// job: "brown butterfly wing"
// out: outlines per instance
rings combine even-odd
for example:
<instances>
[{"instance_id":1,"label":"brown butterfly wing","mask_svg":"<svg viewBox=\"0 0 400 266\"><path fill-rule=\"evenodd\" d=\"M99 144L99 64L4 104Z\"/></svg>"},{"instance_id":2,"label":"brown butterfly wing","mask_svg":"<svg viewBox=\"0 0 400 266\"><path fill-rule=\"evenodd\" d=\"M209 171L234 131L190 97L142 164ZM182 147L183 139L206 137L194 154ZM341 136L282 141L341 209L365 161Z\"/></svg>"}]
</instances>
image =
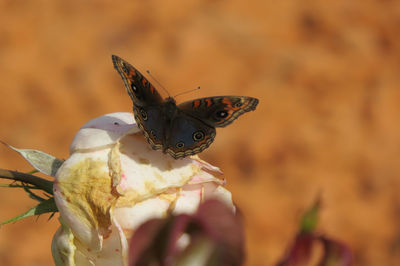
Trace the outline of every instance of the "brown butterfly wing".
<instances>
[{"instance_id":1,"label":"brown butterfly wing","mask_svg":"<svg viewBox=\"0 0 400 266\"><path fill-rule=\"evenodd\" d=\"M164 102L161 96L153 86L140 72L127 62L118 56L112 55L114 66L122 78L127 91L133 102L133 110L136 122L141 130L146 139L153 149L162 149L164 136L164 128L165 120L162 109L163 102Z\"/></svg>"},{"instance_id":2,"label":"brown butterfly wing","mask_svg":"<svg viewBox=\"0 0 400 266\"><path fill-rule=\"evenodd\" d=\"M179 110L177 114L174 118L166 131L167 132L165 145L163 151L169 154L176 159L181 158L199 153L211 145L215 137L216 133L215 127L209 125L198 119L184 113Z\"/></svg>"},{"instance_id":3,"label":"brown butterfly wing","mask_svg":"<svg viewBox=\"0 0 400 266\"><path fill-rule=\"evenodd\" d=\"M160 105L164 100L154 87L139 71L126 61L116 55L112 55L112 60L115 68L118 72L123 80L125 86L127 91L131 98L134 104L134 107L137 106Z\"/></svg>"},{"instance_id":4,"label":"brown butterfly wing","mask_svg":"<svg viewBox=\"0 0 400 266\"><path fill-rule=\"evenodd\" d=\"M235 120L241 115L247 112L255 110L258 103L258 99L250 97L240 96L220 96L216 97L212 97L202 98L182 103L183 104L178 105L178 108L185 113L198 119L213 127L224 127L230 124Z\"/></svg>"}]
</instances>

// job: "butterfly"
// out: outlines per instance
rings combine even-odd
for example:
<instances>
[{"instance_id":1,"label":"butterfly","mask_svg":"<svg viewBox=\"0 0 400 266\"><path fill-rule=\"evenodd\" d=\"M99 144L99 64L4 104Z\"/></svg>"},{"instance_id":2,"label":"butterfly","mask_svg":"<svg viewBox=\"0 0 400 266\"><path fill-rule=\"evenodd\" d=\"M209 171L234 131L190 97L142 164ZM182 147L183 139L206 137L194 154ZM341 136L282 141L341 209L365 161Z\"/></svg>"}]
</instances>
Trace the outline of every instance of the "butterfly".
<instances>
[{"instance_id":1,"label":"butterfly","mask_svg":"<svg viewBox=\"0 0 400 266\"><path fill-rule=\"evenodd\" d=\"M164 100L154 87L140 72L127 62L118 56L112 55L112 60L115 68L122 78L127 91L133 102L133 108L134 116L138 126L141 130L147 141L154 150L160 150L170 155L175 159L181 158L199 153L211 145L216 135L216 127L224 127L230 124L241 115L247 112L255 110L258 103L258 99L250 97L238 96L222 96L202 98L189 101L177 105L174 97L168 97Z\"/></svg>"}]
</instances>

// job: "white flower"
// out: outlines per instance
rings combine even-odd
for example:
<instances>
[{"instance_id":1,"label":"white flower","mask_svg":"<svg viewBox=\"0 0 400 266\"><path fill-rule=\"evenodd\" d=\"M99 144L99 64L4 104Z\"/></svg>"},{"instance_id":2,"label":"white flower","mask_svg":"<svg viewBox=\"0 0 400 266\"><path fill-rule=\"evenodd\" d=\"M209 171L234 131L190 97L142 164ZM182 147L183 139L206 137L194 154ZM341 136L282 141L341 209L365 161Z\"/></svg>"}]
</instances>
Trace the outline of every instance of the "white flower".
<instances>
[{"instance_id":1,"label":"white flower","mask_svg":"<svg viewBox=\"0 0 400 266\"><path fill-rule=\"evenodd\" d=\"M225 180L217 176L222 174L219 169L201 160L196 156L177 160L159 151L153 151L139 130L131 113L113 113L95 119L85 124L77 133L70 148L71 155L58 170L54 184L54 195L60 214L61 226L53 238L52 249L54 259L57 265L111 265L115 266L127 264L128 241L137 227L148 219L165 217L169 214L194 213L201 202L208 198L215 197L223 201L234 209L230 192L224 188Z\"/></svg>"}]
</instances>

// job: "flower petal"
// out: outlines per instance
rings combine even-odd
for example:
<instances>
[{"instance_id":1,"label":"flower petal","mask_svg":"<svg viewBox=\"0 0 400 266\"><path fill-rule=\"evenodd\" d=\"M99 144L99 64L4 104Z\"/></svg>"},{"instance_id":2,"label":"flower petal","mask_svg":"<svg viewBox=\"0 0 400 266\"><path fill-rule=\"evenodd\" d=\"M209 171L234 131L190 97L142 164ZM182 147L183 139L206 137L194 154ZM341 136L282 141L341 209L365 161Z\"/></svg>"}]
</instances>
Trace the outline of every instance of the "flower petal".
<instances>
[{"instance_id":1,"label":"flower petal","mask_svg":"<svg viewBox=\"0 0 400 266\"><path fill-rule=\"evenodd\" d=\"M140 131L135 122L134 117L132 113L122 112L105 115L94 119L86 123L82 127L75 136L72 143L70 147L70 152L71 154L76 151L88 150L105 147L105 146L116 143L117 140L126 134L131 133L136 133Z\"/></svg>"},{"instance_id":2,"label":"flower petal","mask_svg":"<svg viewBox=\"0 0 400 266\"><path fill-rule=\"evenodd\" d=\"M122 207L117 206L117 207L113 212L118 222L121 226L127 232L133 232L139 225L148 220L156 218L162 218L166 217L169 208L171 203L166 197L158 196L138 203L132 206Z\"/></svg>"},{"instance_id":3,"label":"flower petal","mask_svg":"<svg viewBox=\"0 0 400 266\"><path fill-rule=\"evenodd\" d=\"M124 136L120 141L120 157L122 171L121 182L119 191L123 194L125 198L133 203L152 197L170 188L181 187L193 177L201 172L201 166L195 165L190 158L185 158L180 160L176 160L169 156L159 151L155 151L151 149L147 142L145 142L143 136L136 134Z\"/></svg>"},{"instance_id":4,"label":"flower petal","mask_svg":"<svg viewBox=\"0 0 400 266\"><path fill-rule=\"evenodd\" d=\"M74 265L75 258L74 257L76 248L73 241L74 240L74 236L69 228L63 225L61 225L58 229L53 238L51 247L52 251L53 258L56 265L60 266L61 265Z\"/></svg>"},{"instance_id":5,"label":"flower petal","mask_svg":"<svg viewBox=\"0 0 400 266\"><path fill-rule=\"evenodd\" d=\"M109 233L110 220L109 211L117 196L111 193L111 179L108 173L107 161L109 149L97 151L89 153L75 153L70 156L61 167L57 173L56 180L54 184L54 193L57 206L64 221L71 229L74 234L84 245L93 250L101 250L102 238Z\"/></svg>"}]
</instances>

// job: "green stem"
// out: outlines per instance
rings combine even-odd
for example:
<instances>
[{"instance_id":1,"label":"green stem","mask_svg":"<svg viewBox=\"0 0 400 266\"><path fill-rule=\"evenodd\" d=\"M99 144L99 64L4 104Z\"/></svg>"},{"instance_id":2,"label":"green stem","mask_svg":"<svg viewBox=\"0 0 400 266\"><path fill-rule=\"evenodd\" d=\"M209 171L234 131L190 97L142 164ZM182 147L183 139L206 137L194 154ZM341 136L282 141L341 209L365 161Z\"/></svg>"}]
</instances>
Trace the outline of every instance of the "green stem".
<instances>
[{"instance_id":1,"label":"green stem","mask_svg":"<svg viewBox=\"0 0 400 266\"><path fill-rule=\"evenodd\" d=\"M0 178L2 178L21 182L30 184L36 186L41 189L50 194L53 195L53 182L30 174L15 171L3 169L0 169Z\"/></svg>"}]
</instances>

